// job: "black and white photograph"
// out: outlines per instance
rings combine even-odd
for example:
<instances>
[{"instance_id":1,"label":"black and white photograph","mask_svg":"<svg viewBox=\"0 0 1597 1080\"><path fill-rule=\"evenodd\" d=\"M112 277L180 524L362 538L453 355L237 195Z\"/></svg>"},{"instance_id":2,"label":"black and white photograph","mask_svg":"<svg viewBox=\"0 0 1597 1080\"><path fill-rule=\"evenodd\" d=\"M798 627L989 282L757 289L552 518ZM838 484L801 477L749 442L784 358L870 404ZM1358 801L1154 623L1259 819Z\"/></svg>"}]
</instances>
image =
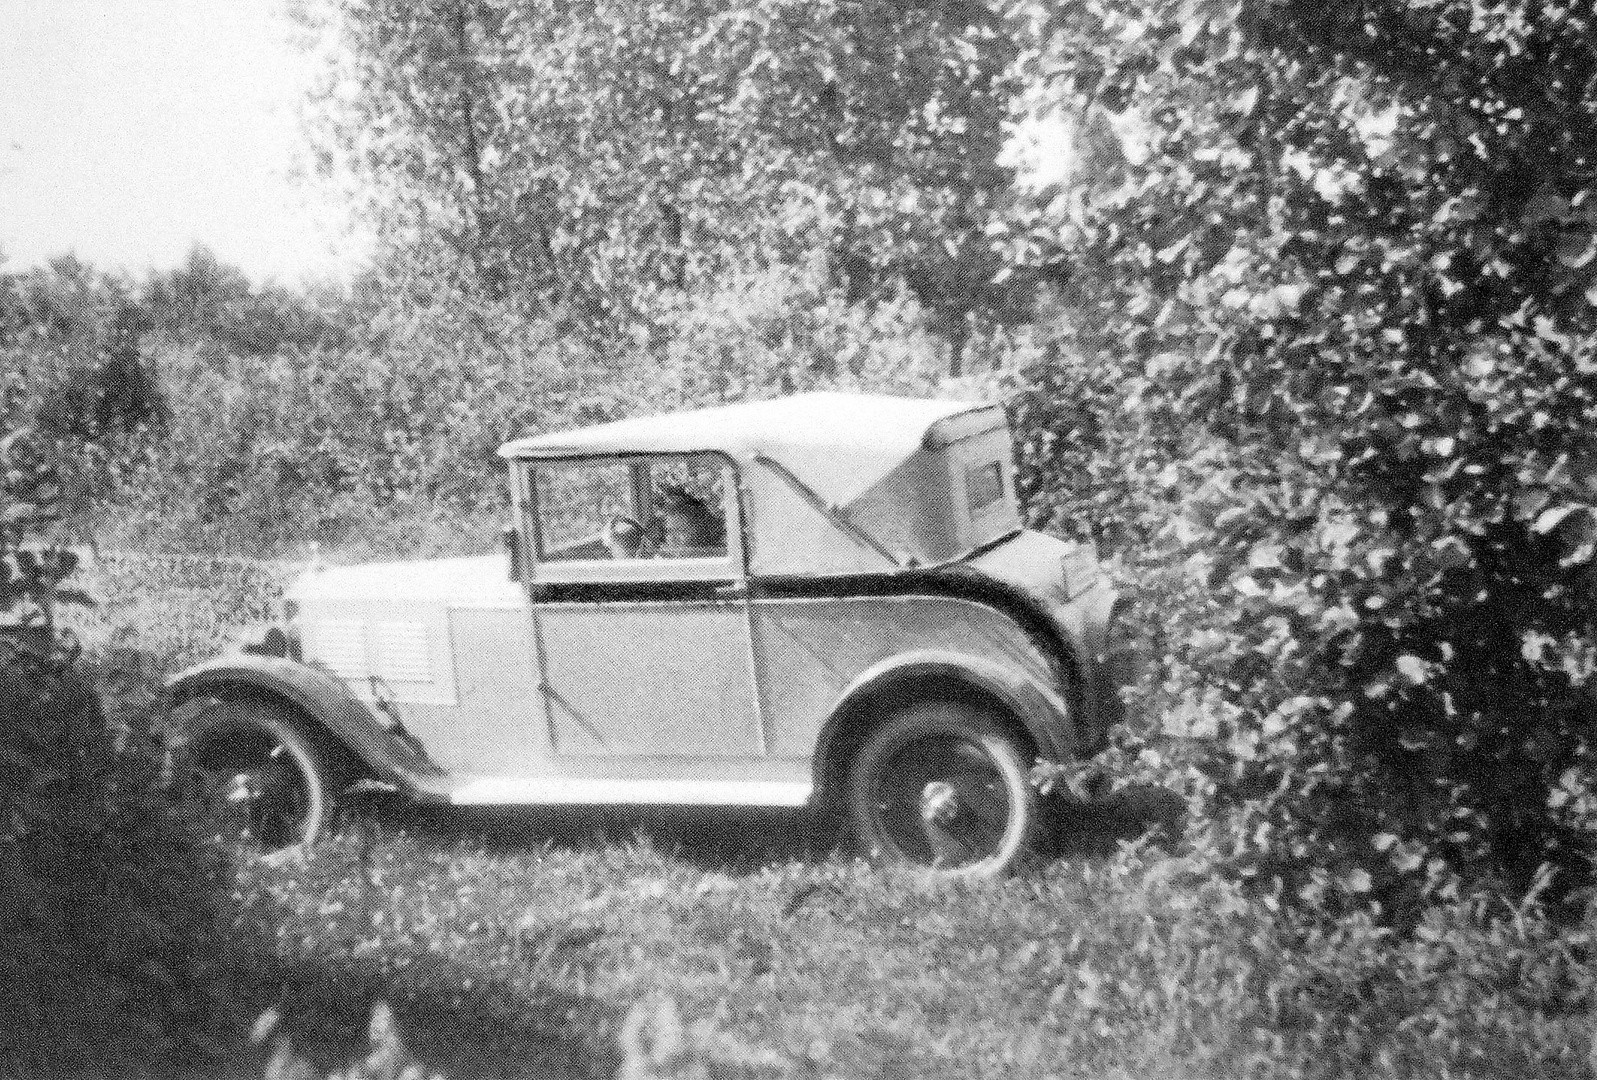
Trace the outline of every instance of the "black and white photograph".
<instances>
[{"instance_id":1,"label":"black and white photograph","mask_svg":"<svg viewBox=\"0 0 1597 1080\"><path fill-rule=\"evenodd\" d=\"M1597 6L1555 0L0 0L0 1080L1597 1080Z\"/></svg>"}]
</instances>

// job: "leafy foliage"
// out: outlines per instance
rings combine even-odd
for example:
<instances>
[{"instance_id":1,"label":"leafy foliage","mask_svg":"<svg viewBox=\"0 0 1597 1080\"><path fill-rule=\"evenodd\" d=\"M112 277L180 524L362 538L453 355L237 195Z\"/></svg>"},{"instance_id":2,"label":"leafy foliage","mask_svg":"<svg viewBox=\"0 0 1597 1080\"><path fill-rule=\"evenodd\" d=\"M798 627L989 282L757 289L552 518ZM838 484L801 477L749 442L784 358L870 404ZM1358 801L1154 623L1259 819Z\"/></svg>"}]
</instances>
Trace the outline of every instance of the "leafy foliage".
<instances>
[{"instance_id":1,"label":"leafy foliage","mask_svg":"<svg viewBox=\"0 0 1597 1080\"><path fill-rule=\"evenodd\" d=\"M188 1038L204 1027L214 1005L208 996L212 977L200 946L212 929L208 859L195 837L157 793L154 767L116 751L87 672L0 640L0 753L9 779L0 794L0 926L8 944L0 963L0 1004L9 1020L0 1033L0 1068L12 1076L47 1076L128 1068L190 1049Z\"/></svg>"},{"instance_id":2,"label":"leafy foliage","mask_svg":"<svg viewBox=\"0 0 1597 1080\"><path fill-rule=\"evenodd\" d=\"M518 307L440 286L394 294L380 286L302 297L303 320L333 327L302 346L293 335L236 351L230 337L264 296L198 252L183 269L114 287L144 299L98 310L94 318L115 321L127 310L142 318L161 422L99 438L54 436L46 442L62 480L64 525L107 546L197 554L299 555L314 540L346 558L484 550L495 543L507 492L497 446L532 431L794 389L831 387L924 393L938 381L943 347L931 328L936 320L905 290L874 304L853 304L825 260L731 275L709 290L676 298L668 312L671 334L596 345ZM64 362L33 327L30 346L17 346L24 372L15 406L18 417L39 423L61 392L41 393ZM970 337L965 352L989 365L1009 349L1007 332L996 330ZM115 502L117 514L89 513L102 499ZM183 303L159 299L176 286L184 282Z\"/></svg>"},{"instance_id":3,"label":"leafy foliage","mask_svg":"<svg viewBox=\"0 0 1597 1080\"><path fill-rule=\"evenodd\" d=\"M77 444L112 442L160 418L162 402L141 343L149 322L126 281L102 273L68 255L20 276L0 275L0 355L14 374L13 393L25 393L33 402L33 420L42 435Z\"/></svg>"},{"instance_id":4,"label":"leafy foliage","mask_svg":"<svg viewBox=\"0 0 1597 1080\"><path fill-rule=\"evenodd\" d=\"M510 319L482 323L448 307L403 313L385 310L350 348L289 349L271 356L236 356L219 366L202 350L172 350L163 356L171 405L166 431L126 465L120 500L126 510L121 539L148 549L261 556L295 550L311 539L355 553L421 551L437 546L427 535L491 545L508 496L496 447L526 430L576 416L607 419L618 405L603 385L591 390L581 376L603 370L604 363L580 343L556 338L543 326Z\"/></svg>"},{"instance_id":5,"label":"leafy foliage","mask_svg":"<svg viewBox=\"0 0 1597 1080\"><path fill-rule=\"evenodd\" d=\"M1044 29L1020 66L1050 108L1072 111L1123 132L1120 167L1044 197L1010 223L1004 241L1023 260L1070 262L1059 351L1036 371L1023 406L1042 514L1056 521L1129 521L1128 557L1159 567L1173 656L1151 698L1156 708L1198 716L1219 741L1208 767L1224 802L1248 802L1255 831L1238 856L1266 879L1284 878L1307 898L1406 901L1449 867L1529 887L1543 862L1558 867L1558 892L1591 879L1593 755L1590 713L1597 391L1597 60L1589 11L1577 5L1436 0L1339 5L1231 0L1095 1L1057 9L1017 4Z\"/></svg>"},{"instance_id":6,"label":"leafy foliage","mask_svg":"<svg viewBox=\"0 0 1597 1080\"><path fill-rule=\"evenodd\" d=\"M336 291L314 286L295 291L278 285L253 286L239 269L221 263L209 249L196 245L183 264L168 271L152 272L136 294L151 336L166 344L196 346L214 355L262 356L288 349L343 344L349 331L338 316L342 298Z\"/></svg>"},{"instance_id":7,"label":"leafy foliage","mask_svg":"<svg viewBox=\"0 0 1597 1080\"><path fill-rule=\"evenodd\" d=\"M643 0L581 0L557 5L444 0L411 6L372 0L334 0L308 9L306 20L332 59L314 118L324 172L358 178L368 217L388 240L390 278L433 281L591 329L652 323L658 304L733 271L827 255L852 299L889 297L901 281L959 337L968 312L1012 307L1015 296L992 285L999 263L981 237L987 211L1008 184L1008 171L996 164L1012 44L1003 21L979 5L775 1L660 3Z\"/></svg>"},{"instance_id":8,"label":"leafy foliage","mask_svg":"<svg viewBox=\"0 0 1597 1080\"><path fill-rule=\"evenodd\" d=\"M76 555L65 549L29 544L29 540L59 517L60 487L55 466L33 433L21 427L0 433L0 618L19 627L39 626L48 635L52 627L55 602L61 593L61 584L76 566Z\"/></svg>"},{"instance_id":9,"label":"leafy foliage","mask_svg":"<svg viewBox=\"0 0 1597 1080\"><path fill-rule=\"evenodd\" d=\"M0 763L0 929L8 945L0 959L0 1008L9 1020L0 1031L0 1066L8 1076L61 1075L162 1058L209 1009L199 942L209 930L207 863L196 838L157 792L157 769L149 759L119 751L73 639L58 634L54 621L56 601L73 597L61 584L76 567L73 553L41 543L40 533L59 513L60 489L50 460L25 428L8 429L14 418L0 413Z\"/></svg>"},{"instance_id":10,"label":"leafy foliage","mask_svg":"<svg viewBox=\"0 0 1597 1080\"><path fill-rule=\"evenodd\" d=\"M741 401L820 388L926 395L938 380L942 350L920 305L906 291L873 306L849 304L845 289L833 283L826 268L813 264L801 268L778 266L755 272L729 274L713 292L688 299L671 319L675 332L664 348L656 383L663 407Z\"/></svg>"},{"instance_id":11,"label":"leafy foliage","mask_svg":"<svg viewBox=\"0 0 1597 1080\"><path fill-rule=\"evenodd\" d=\"M70 255L19 273L0 273L0 359L13 425L32 428L31 444L52 468L61 493L52 535L93 536L102 504L148 487L152 474L140 470L168 441L172 392L182 397L196 368L206 382L225 373L232 356L251 360L297 348L346 346L349 333L338 319L345 299L339 291L313 287L298 295L276 286L254 289L237 269L221 265L206 249L196 247L183 266L136 281L124 275L104 273Z\"/></svg>"}]
</instances>

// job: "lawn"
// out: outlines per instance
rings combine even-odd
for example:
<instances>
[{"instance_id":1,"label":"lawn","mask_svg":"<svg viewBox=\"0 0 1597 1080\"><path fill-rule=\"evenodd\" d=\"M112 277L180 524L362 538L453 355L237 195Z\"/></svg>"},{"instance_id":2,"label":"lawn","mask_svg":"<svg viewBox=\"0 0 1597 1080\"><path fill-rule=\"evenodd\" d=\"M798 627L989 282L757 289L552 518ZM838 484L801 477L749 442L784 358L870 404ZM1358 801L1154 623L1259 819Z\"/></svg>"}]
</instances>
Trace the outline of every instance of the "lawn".
<instances>
[{"instance_id":1,"label":"lawn","mask_svg":"<svg viewBox=\"0 0 1597 1080\"><path fill-rule=\"evenodd\" d=\"M1062 858L1005 882L937 884L918 874L878 871L829 850L834 834L796 814L608 813L476 816L370 809L309 857L240 862L233 894L239 999L257 1008L282 1003L283 1030L324 1069L358 1055L373 1004L388 1001L414 1053L453 1080L477 1077L572 1077L648 1076L903 1078L980 1077L1591 1076L1591 972L1577 945L1530 918L1490 922L1464 911L1441 914L1405 941L1361 921L1310 932L1289 926L1191 858L1142 849Z\"/></svg>"},{"instance_id":2,"label":"lawn","mask_svg":"<svg viewBox=\"0 0 1597 1080\"><path fill-rule=\"evenodd\" d=\"M1082 1007L1081 959L1090 950L1079 924L1093 918L1102 863L1062 862L1029 877L992 885L934 886L918 875L881 873L828 851L828 830L793 814L523 814L470 818L377 811L304 859L242 862L234 895L240 940L257 943L248 995L262 1005L284 1000L284 1029L324 1068L358 1051L367 1017L379 997L390 1001L414 1050L449 1076L614 1076L625 1056L627 1014L640 1002L652 1042L673 1013L681 1019L684 1048L676 1069L709 1066L717 1076L945 1077L1073 1074L1090 1061L1093 1075L1181 1075L1179 1032L1167 1029L1168 1047L1145 1046L1132 1061L1110 1062Z\"/></svg>"}]
</instances>

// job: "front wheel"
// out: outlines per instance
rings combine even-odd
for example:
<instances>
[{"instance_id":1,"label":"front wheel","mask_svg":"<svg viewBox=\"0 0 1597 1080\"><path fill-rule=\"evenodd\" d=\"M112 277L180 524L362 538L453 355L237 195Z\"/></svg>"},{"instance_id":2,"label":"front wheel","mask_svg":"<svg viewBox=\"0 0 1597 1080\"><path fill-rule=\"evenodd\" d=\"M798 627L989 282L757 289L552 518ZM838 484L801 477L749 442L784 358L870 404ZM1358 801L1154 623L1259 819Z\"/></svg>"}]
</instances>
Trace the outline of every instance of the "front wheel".
<instances>
[{"instance_id":1,"label":"front wheel","mask_svg":"<svg viewBox=\"0 0 1597 1080\"><path fill-rule=\"evenodd\" d=\"M182 797L197 801L219 840L255 845L269 852L313 842L329 823L333 809L336 773L332 756L292 712L271 702L251 699L219 700L201 699L181 705L170 719L174 734L171 744L172 780Z\"/></svg>"},{"instance_id":2,"label":"front wheel","mask_svg":"<svg viewBox=\"0 0 1597 1080\"><path fill-rule=\"evenodd\" d=\"M912 704L893 715L864 743L848 772L848 808L854 831L866 855L876 862L917 865L954 876L990 877L1010 869L1033 849L1039 818L1037 796L1028 779L1026 752L988 710L950 700Z\"/></svg>"}]
</instances>

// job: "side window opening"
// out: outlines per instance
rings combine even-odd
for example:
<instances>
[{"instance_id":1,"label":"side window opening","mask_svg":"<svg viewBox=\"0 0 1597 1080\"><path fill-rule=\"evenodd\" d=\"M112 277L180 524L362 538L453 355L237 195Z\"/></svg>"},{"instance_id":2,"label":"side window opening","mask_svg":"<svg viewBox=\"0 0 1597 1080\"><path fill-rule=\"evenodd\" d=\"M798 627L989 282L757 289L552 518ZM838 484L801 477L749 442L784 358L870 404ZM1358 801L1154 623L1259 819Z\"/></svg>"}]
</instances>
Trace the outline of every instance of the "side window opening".
<instances>
[{"instance_id":1,"label":"side window opening","mask_svg":"<svg viewBox=\"0 0 1597 1080\"><path fill-rule=\"evenodd\" d=\"M727 554L727 528L723 499L724 481L720 459L712 455L689 455L639 459L602 459L540 463L532 469L538 510L538 554L541 561L725 558Z\"/></svg>"}]
</instances>

